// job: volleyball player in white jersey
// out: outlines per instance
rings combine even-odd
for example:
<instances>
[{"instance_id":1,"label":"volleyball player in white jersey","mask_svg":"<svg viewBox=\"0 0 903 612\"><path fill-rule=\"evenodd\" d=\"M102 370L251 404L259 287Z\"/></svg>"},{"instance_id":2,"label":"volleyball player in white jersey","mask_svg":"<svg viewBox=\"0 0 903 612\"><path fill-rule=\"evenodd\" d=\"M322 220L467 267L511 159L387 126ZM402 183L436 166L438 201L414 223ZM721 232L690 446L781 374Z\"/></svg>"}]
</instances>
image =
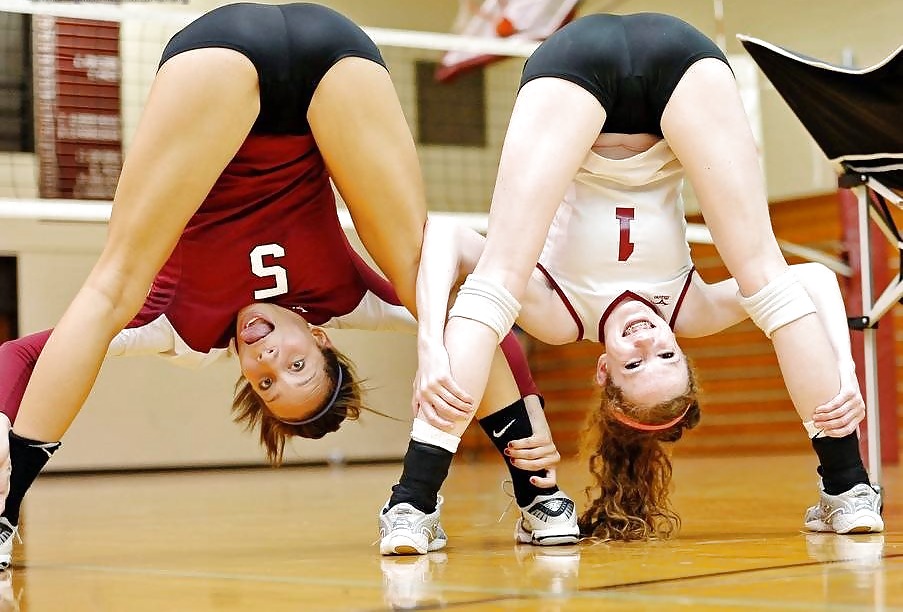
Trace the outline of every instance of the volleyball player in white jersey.
<instances>
[{"instance_id":1,"label":"volleyball player in white jersey","mask_svg":"<svg viewBox=\"0 0 903 612\"><path fill-rule=\"evenodd\" d=\"M772 231L754 144L730 69L721 51L701 33L676 18L655 13L623 16L591 15L571 23L544 42L528 60L502 152L485 248L457 297L446 327L421 315L421 336L444 337L448 371L439 357L420 364L420 418L436 430L436 441L461 435L471 415L446 403L441 378L449 374L477 402L483 389L488 354L516 319L528 331L551 343L591 338L606 343L597 374L604 387L602 409L593 414L591 461L595 497L581 517L582 533L629 540L669 532L677 519L666 502L671 465L659 442L675 440L700 420L694 376L669 327L686 336L710 334L749 316L773 341L789 392L820 460L821 503L808 511L805 522L810 529L843 532L881 531L880 498L870 486L859 453L856 427L864 413L852 369L842 304L836 284L818 268L806 268L801 276L787 267ZM692 181L718 250L735 279L707 287L693 274L678 195L683 173ZM550 290L534 290L537 273L546 276ZM424 250L420 279L429 260ZM557 308L570 316L549 316ZM553 294L561 307L547 304ZM419 285L418 302L427 298Z\"/></svg>"}]
</instances>

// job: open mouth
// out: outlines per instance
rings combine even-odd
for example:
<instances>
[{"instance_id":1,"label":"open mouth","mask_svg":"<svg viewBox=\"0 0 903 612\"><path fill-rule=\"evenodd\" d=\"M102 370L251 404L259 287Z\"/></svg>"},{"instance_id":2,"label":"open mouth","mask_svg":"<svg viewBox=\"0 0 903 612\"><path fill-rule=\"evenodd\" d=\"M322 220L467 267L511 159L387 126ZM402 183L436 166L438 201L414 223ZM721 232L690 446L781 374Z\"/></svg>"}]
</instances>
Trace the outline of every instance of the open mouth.
<instances>
[{"instance_id":1,"label":"open mouth","mask_svg":"<svg viewBox=\"0 0 903 612\"><path fill-rule=\"evenodd\" d=\"M270 322L257 315L252 315L245 323L240 330L238 335L242 342L249 345L257 342L269 335L274 329L274 325Z\"/></svg>"},{"instance_id":2,"label":"open mouth","mask_svg":"<svg viewBox=\"0 0 903 612\"><path fill-rule=\"evenodd\" d=\"M655 327L648 319L640 319L642 320L631 321L625 328L622 337L626 337L640 331L655 328Z\"/></svg>"}]
</instances>

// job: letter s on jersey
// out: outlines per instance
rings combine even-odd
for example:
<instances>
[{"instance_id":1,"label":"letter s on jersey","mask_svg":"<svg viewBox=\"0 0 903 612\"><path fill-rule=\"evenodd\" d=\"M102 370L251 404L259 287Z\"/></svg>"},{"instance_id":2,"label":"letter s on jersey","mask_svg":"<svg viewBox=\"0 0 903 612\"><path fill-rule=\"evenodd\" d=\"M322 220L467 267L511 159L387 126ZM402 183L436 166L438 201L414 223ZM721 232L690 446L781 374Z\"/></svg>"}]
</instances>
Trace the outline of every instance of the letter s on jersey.
<instances>
[{"instance_id":1,"label":"letter s on jersey","mask_svg":"<svg viewBox=\"0 0 903 612\"><path fill-rule=\"evenodd\" d=\"M254 300L262 300L284 294L288 292L288 286L287 273L284 267L277 265L265 265L264 257L280 258L285 256L285 249L280 245L274 243L256 246L250 253L251 269L254 274L260 278L273 277L276 286L264 289L254 290Z\"/></svg>"}]
</instances>

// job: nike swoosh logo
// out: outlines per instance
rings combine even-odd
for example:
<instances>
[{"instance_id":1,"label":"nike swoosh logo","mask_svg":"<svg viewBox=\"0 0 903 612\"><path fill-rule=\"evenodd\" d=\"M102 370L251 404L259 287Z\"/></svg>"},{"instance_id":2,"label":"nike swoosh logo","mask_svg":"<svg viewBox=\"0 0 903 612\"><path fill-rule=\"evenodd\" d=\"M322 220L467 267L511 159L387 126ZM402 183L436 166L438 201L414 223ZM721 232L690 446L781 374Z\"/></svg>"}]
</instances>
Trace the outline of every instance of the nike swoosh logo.
<instances>
[{"instance_id":1,"label":"nike swoosh logo","mask_svg":"<svg viewBox=\"0 0 903 612\"><path fill-rule=\"evenodd\" d=\"M493 437L497 438L503 435L506 430L508 429L515 423L516 419L512 419L511 421L500 430L496 432L494 429L492 432Z\"/></svg>"}]
</instances>

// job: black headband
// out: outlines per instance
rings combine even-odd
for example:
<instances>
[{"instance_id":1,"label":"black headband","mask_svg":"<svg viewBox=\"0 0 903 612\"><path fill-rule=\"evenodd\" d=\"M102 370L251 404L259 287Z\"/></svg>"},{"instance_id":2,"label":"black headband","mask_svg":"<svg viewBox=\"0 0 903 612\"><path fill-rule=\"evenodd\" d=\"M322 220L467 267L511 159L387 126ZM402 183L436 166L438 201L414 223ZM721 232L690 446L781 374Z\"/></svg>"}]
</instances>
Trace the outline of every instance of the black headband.
<instances>
[{"instance_id":1,"label":"black headband","mask_svg":"<svg viewBox=\"0 0 903 612\"><path fill-rule=\"evenodd\" d=\"M310 423L324 416L333 406L337 398L343 382L343 378L342 367L337 367L337 381L333 392L329 400L322 409L313 415L300 420L292 421L276 418L281 422L288 425L302 425Z\"/></svg>"}]
</instances>

